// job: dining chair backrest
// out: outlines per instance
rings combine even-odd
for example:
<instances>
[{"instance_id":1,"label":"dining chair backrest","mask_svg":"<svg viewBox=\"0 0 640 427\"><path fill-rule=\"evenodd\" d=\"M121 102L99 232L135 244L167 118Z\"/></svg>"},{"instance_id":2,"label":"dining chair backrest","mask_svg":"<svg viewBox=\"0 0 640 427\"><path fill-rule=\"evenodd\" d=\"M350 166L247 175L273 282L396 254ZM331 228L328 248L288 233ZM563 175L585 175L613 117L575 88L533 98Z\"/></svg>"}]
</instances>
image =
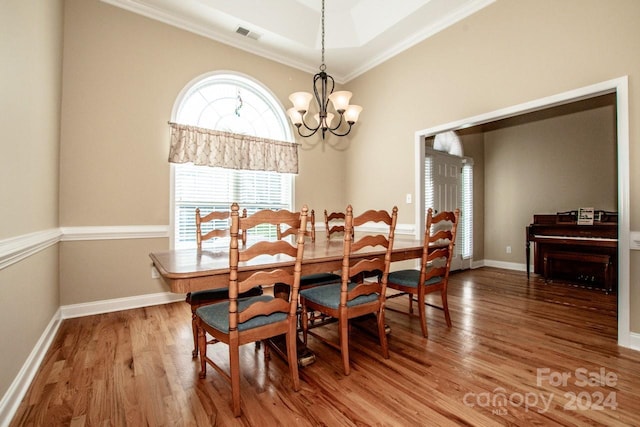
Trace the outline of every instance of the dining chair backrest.
<instances>
[{"instance_id":1,"label":"dining chair backrest","mask_svg":"<svg viewBox=\"0 0 640 427\"><path fill-rule=\"evenodd\" d=\"M196 240L198 249L202 249L202 243L207 240L217 238L230 237L230 211L212 211L211 213L204 215L201 214L200 208L196 208ZM246 234L240 230L240 233L243 244L246 244ZM242 217L247 217L247 210L246 208L242 210ZM210 225L205 229L204 224Z\"/></svg>"},{"instance_id":2,"label":"dining chair backrest","mask_svg":"<svg viewBox=\"0 0 640 427\"><path fill-rule=\"evenodd\" d=\"M299 221L297 227L292 227L285 224L276 224L277 235L277 239L280 240L290 235L297 235L298 230L301 225ZM307 216L307 223L309 226L307 231L306 227L304 235L310 237L311 241L315 243L315 213L312 209Z\"/></svg>"},{"instance_id":3,"label":"dining chair backrest","mask_svg":"<svg viewBox=\"0 0 640 427\"><path fill-rule=\"evenodd\" d=\"M325 208L324 213L324 220L326 235L326 239L331 239L335 235L342 235L345 230L345 224L346 216L344 212L333 212L329 213Z\"/></svg>"},{"instance_id":4,"label":"dining chair backrest","mask_svg":"<svg viewBox=\"0 0 640 427\"><path fill-rule=\"evenodd\" d=\"M379 294L382 301L384 300L393 246L398 208L394 207L390 213L383 210L368 210L354 218L351 204L346 209L345 219L344 248L342 274L341 306L346 306L348 301L352 300L361 295L367 295L375 292ZM354 234L354 228L369 223L374 223L385 226L386 230L383 234L368 233L361 236ZM351 254L367 248L380 248L380 252L354 262L351 261ZM374 281L364 281L364 277L369 277L371 272L376 272L380 280ZM349 291L348 285L355 280L359 283ZM357 280L358 276L362 280Z\"/></svg>"},{"instance_id":5,"label":"dining chair backrest","mask_svg":"<svg viewBox=\"0 0 640 427\"><path fill-rule=\"evenodd\" d=\"M460 212L458 208L454 211L445 211L435 214L432 208L428 208L424 240L425 241L422 258L420 283L422 283L436 277L441 278L446 285L449 274L452 260L454 255L455 243Z\"/></svg>"},{"instance_id":6,"label":"dining chair backrest","mask_svg":"<svg viewBox=\"0 0 640 427\"><path fill-rule=\"evenodd\" d=\"M303 230L307 221L307 210L306 206L299 212L292 212L285 210L262 210L245 217L239 217L237 204L233 203L231 213L231 228L230 233L231 239L229 256L230 276L229 297L232 302L237 299L238 295L258 285L271 285L277 283L282 283L294 286L294 275L283 270L279 269L270 272L266 270L259 271L242 280L238 279L238 263L247 262L259 256L268 255L274 256L279 255L286 255L296 258L302 248L298 241L302 239L302 247L304 243L304 232L298 234L298 238L293 244L286 240L261 240L251 245L238 245L241 240L238 236L240 232L244 233L261 225L275 225L282 224L297 230ZM247 313L235 320L242 322L247 320ZM280 309L285 307L277 301L273 305L280 305ZM301 269L297 268L296 274L299 276ZM290 303L286 302L288 311ZM296 307L292 305L294 312ZM297 289L295 295L297 299Z\"/></svg>"},{"instance_id":7,"label":"dining chair backrest","mask_svg":"<svg viewBox=\"0 0 640 427\"><path fill-rule=\"evenodd\" d=\"M229 237L229 225L230 211L214 211L205 215L201 215L200 208L196 208L196 214L195 218L196 224L196 240L198 249L202 249L202 242L208 240L216 238ZM207 230L203 230L203 224L207 223L212 226Z\"/></svg>"}]
</instances>

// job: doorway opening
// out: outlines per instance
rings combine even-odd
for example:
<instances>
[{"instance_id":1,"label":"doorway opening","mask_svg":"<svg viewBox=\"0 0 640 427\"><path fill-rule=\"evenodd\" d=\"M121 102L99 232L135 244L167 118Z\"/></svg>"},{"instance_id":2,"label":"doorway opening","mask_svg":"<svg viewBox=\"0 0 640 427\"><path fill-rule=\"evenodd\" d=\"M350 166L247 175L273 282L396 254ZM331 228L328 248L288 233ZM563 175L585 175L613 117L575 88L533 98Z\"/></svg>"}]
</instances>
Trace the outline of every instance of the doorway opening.
<instances>
[{"instance_id":1,"label":"doorway opening","mask_svg":"<svg viewBox=\"0 0 640 427\"><path fill-rule=\"evenodd\" d=\"M425 139L437 134L452 130L459 130L520 115L613 93L616 97L617 166L618 200L618 338L618 344L625 347L631 347L630 318L630 251L629 184L629 133L628 98L628 77L619 78L524 103L472 117L417 131L415 137L416 205L416 233L418 238L423 231L425 224L424 199L424 177Z\"/></svg>"}]
</instances>

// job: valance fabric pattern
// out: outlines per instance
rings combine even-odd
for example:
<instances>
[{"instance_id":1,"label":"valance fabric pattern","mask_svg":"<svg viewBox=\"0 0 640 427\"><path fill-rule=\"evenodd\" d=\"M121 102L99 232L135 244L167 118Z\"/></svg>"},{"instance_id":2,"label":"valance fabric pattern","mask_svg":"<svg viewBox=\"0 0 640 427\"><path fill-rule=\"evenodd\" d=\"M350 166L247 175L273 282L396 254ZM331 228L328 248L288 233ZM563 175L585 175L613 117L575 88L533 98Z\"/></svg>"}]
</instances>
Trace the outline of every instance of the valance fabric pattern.
<instances>
[{"instance_id":1,"label":"valance fabric pattern","mask_svg":"<svg viewBox=\"0 0 640 427\"><path fill-rule=\"evenodd\" d=\"M298 173L298 150L299 144L295 143L208 129L169 122L171 130L169 162L174 163L184 163L191 162L195 165L205 165L232 169L266 171L273 171L281 173Z\"/></svg>"}]
</instances>

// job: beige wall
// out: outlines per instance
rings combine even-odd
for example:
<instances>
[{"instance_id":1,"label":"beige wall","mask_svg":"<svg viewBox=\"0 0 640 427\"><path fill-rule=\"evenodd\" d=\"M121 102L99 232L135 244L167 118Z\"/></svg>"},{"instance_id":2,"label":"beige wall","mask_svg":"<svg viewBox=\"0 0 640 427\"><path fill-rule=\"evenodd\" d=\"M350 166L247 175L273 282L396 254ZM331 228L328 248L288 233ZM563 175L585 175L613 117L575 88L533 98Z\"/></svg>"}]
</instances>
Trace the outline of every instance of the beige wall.
<instances>
[{"instance_id":1,"label":"beige wall","mask_svg":"<svg viewBox=\"0 0 640 427\"><path fill-rule=\"evenodd\" d=\"M245 74L263 83L286 107L289 93L310 87L310 75L204 38L125 11L95 0L68 0L65 9L65 45L63 109L62 121L60 222L62 226L169 225L169 185L170 167L168 162L169 130L167 125L175 102L181 90L194 78L211 71L230 70ZM168 239L144 239L139 241L97 242L65 242L61 255L61 301L63 305L167 290L150 278L149 251L168 249ZM326 147L313 138L314 146L305 145L300 152L300 172L295 181L295 201L298 208L304 203L320 212L324 209L344 209L345 203L342 190L345 153ZM121 257L120 253L130 253L132 257Z\"/></svg>"},{"instance_id":2,"label":"beige wall","mask_svg":"<svg viewBox=\"0 0 640 427\"><path fill-rule=\"evenodd\" d=\"M0 52L2 64L0 78L0 120L2 151L0 158L0 219L0 239L21 235L58 226L58 163L60 112L62 28L61 0L44 3L36 0L10 0L1 2L0 24L1 32Z\"/></svg>"},{"instance_id":3,"label":"beige wall","mask_svg":"<svg viewBox=\"0 0 640 427\"><path fill-rule=\"evenodd\" d=\"M615 109L613 105L605 105L590 110L564 114L546 118L533 115L528 122L519 124L515 119L498 129L484 133L485 151L485 234L492 237L485 242L485 259L523 264L525 257L525 227L532 222L534 213L552 213L587 207L617 212L617 187ZM506 246L511 246L512 254L506 254Z\"/></svg>"},{"instance_id":4,"label":"beige wall","mask_svg":"<svg viewBox=\"0 0 640 427\"><path fill-rule=\"evenodd\" d=\"M218 70L231 70L243 73L263 83L286 106L290 92L310 87L310 80L307 74L103 3L97 0L68 0L65 4L65 49L61 145L61 206L60 221L62 226L123 225L153 225L169 223L169 165L167 161L169 140L168 122L175 102L181 90L193 79L205 73ZM296 203L307 203L312 207L333 203L335 190L341 186L344 155L334 150L323 150L318 146L312 150L301 150L301 172L296 181ZM316 185L316 177L323 177L323 186Z\"/></svg>"},{"instance_id":5,"label":"beige wall","mask_svg":"<svg viewBox=\"0 0 640 427\"><path fill-rule=\"evenodd\" d=\"M606 2L598 0L532 0L510 1L498 0L493 4L373 69L349 83L348 88L355 93L364 109L358 130L351 142L352 149L348 151L348 196L355 204L376 203L384 204L400 203L405 194L414 190L414 132L456 121L627 75L629 79L630 180L630 217L632 230L640 230L640 161L637 142L640 138L640 119L637 110L640 100L640 85L636 84L640 71L640 2L633 0L617 0ZM640 298L631 298L631 331L640 332ZM362 179L358 173L371 164L383 165L374 179ZM631 295L638 295L640 279L637 268L631 268ZM400 210L400 222L413 222L413 209ZM519 221L519 229L527 221L523 216ZM639 256L633 252L631 261ZM485 212L490 209L485 202Z\"/></svg>"},{"instance_id":6,"label":"beige wall","mask_svg":"<svg viewBox=\"0 0 640 427\"><path fill-rule=\"evenodd\" d=\"M58 227L58 164L62 49L62 1L9 0L0 2L0 126L2 132L0 139L0 241ZM53 246L0 270L0 398L4 395L59 307L58 264L58 248Z\"/></svg>"},{"instance_id":7,"label":"beige wall","mask_svg":"<svg viewBox=\"0 0 640 427\"><path fill-rule=\"evenodd\" d=\"M640 97L640 87L633 85L634 74L639 69L640 57L635 54L640 46L639 28L636 24L640 13L640 3L632 0L607 2L578 0L558 2L546 0L499 1L384 63L349 83L349 89L355 93L365 109L349 150L349 194L360 200L377 191L379 179L396 189L388 192L386 203L400 201L405 193L412 192L414 184L414 132L626 75L630 76L631 159L637 155L635 144L639 131L634 120L634 105ZM387 171L373 181L357 179L360 169L372 160L384 164ZM412 222L413 210L404 210L403 222ZM632 168L632 183L640 179L638 168ZM640 198L632 198L632 206L637 210L640 206ZM640 217L636 216L632 228L640 228ZM394 158L385 157L391 150Z\"/></svg>"},{"instance_id":8,"label":"beige wall","mask_svg":"<svg viewBox=\"0 0 640 427\"><path fill-rule=\"evenodd\" d=\"M60 281L60 305L67 305L85 303L91 301L100 301L169 291L161 280L151 278L151 262L148 256L150 252L167 250L167 239L116 239L109 240L66 242L60 243L60 258L61 262Z\"/></svg>"}]
</instances>

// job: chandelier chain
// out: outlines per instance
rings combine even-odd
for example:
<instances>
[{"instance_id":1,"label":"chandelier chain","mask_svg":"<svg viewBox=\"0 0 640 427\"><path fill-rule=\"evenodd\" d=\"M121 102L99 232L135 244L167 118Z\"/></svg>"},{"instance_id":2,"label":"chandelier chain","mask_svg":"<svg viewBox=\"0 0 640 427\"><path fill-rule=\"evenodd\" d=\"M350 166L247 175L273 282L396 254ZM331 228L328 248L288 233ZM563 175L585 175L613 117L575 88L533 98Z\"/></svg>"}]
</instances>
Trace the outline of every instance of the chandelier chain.
<instances>
[{"instance_id":1,"label":"chandelier chain","mask_svg":"<svg viewBox=\"0 0 640 427\"><path fill-rule=\"evenodd\" d=\"M325 2L326 1L322 0L321 19L321 47L322 49L320 71L324 71L326 70L325 59Z\"/></svg>"},{"instance_id":2,"label":"chandelier chain","mask_svg":"<svg viewBox=\"0 0 640 427\"><path fill-rule=\"evenodd\" d=\"M348 105L352 94L348 91L340 91L334 92L335 84L334 78L326 73L325 54L325 0L321 0L321 60L320 71L313 76L313 94L306 92L294 92L289 98L295 106L286 111L301 137L310 137L320 130L323 141L327 132L337 136L346 136L351 131L352 127L357 121L362 108L357 105ZM315 97L317 114L310 113L318 125L310 124L306 120L310 102ZM333 106L334 113L328 111L330 101ZM338 118L337 123L331 123L337 112Z\"/></svg>"}]
</instances>

